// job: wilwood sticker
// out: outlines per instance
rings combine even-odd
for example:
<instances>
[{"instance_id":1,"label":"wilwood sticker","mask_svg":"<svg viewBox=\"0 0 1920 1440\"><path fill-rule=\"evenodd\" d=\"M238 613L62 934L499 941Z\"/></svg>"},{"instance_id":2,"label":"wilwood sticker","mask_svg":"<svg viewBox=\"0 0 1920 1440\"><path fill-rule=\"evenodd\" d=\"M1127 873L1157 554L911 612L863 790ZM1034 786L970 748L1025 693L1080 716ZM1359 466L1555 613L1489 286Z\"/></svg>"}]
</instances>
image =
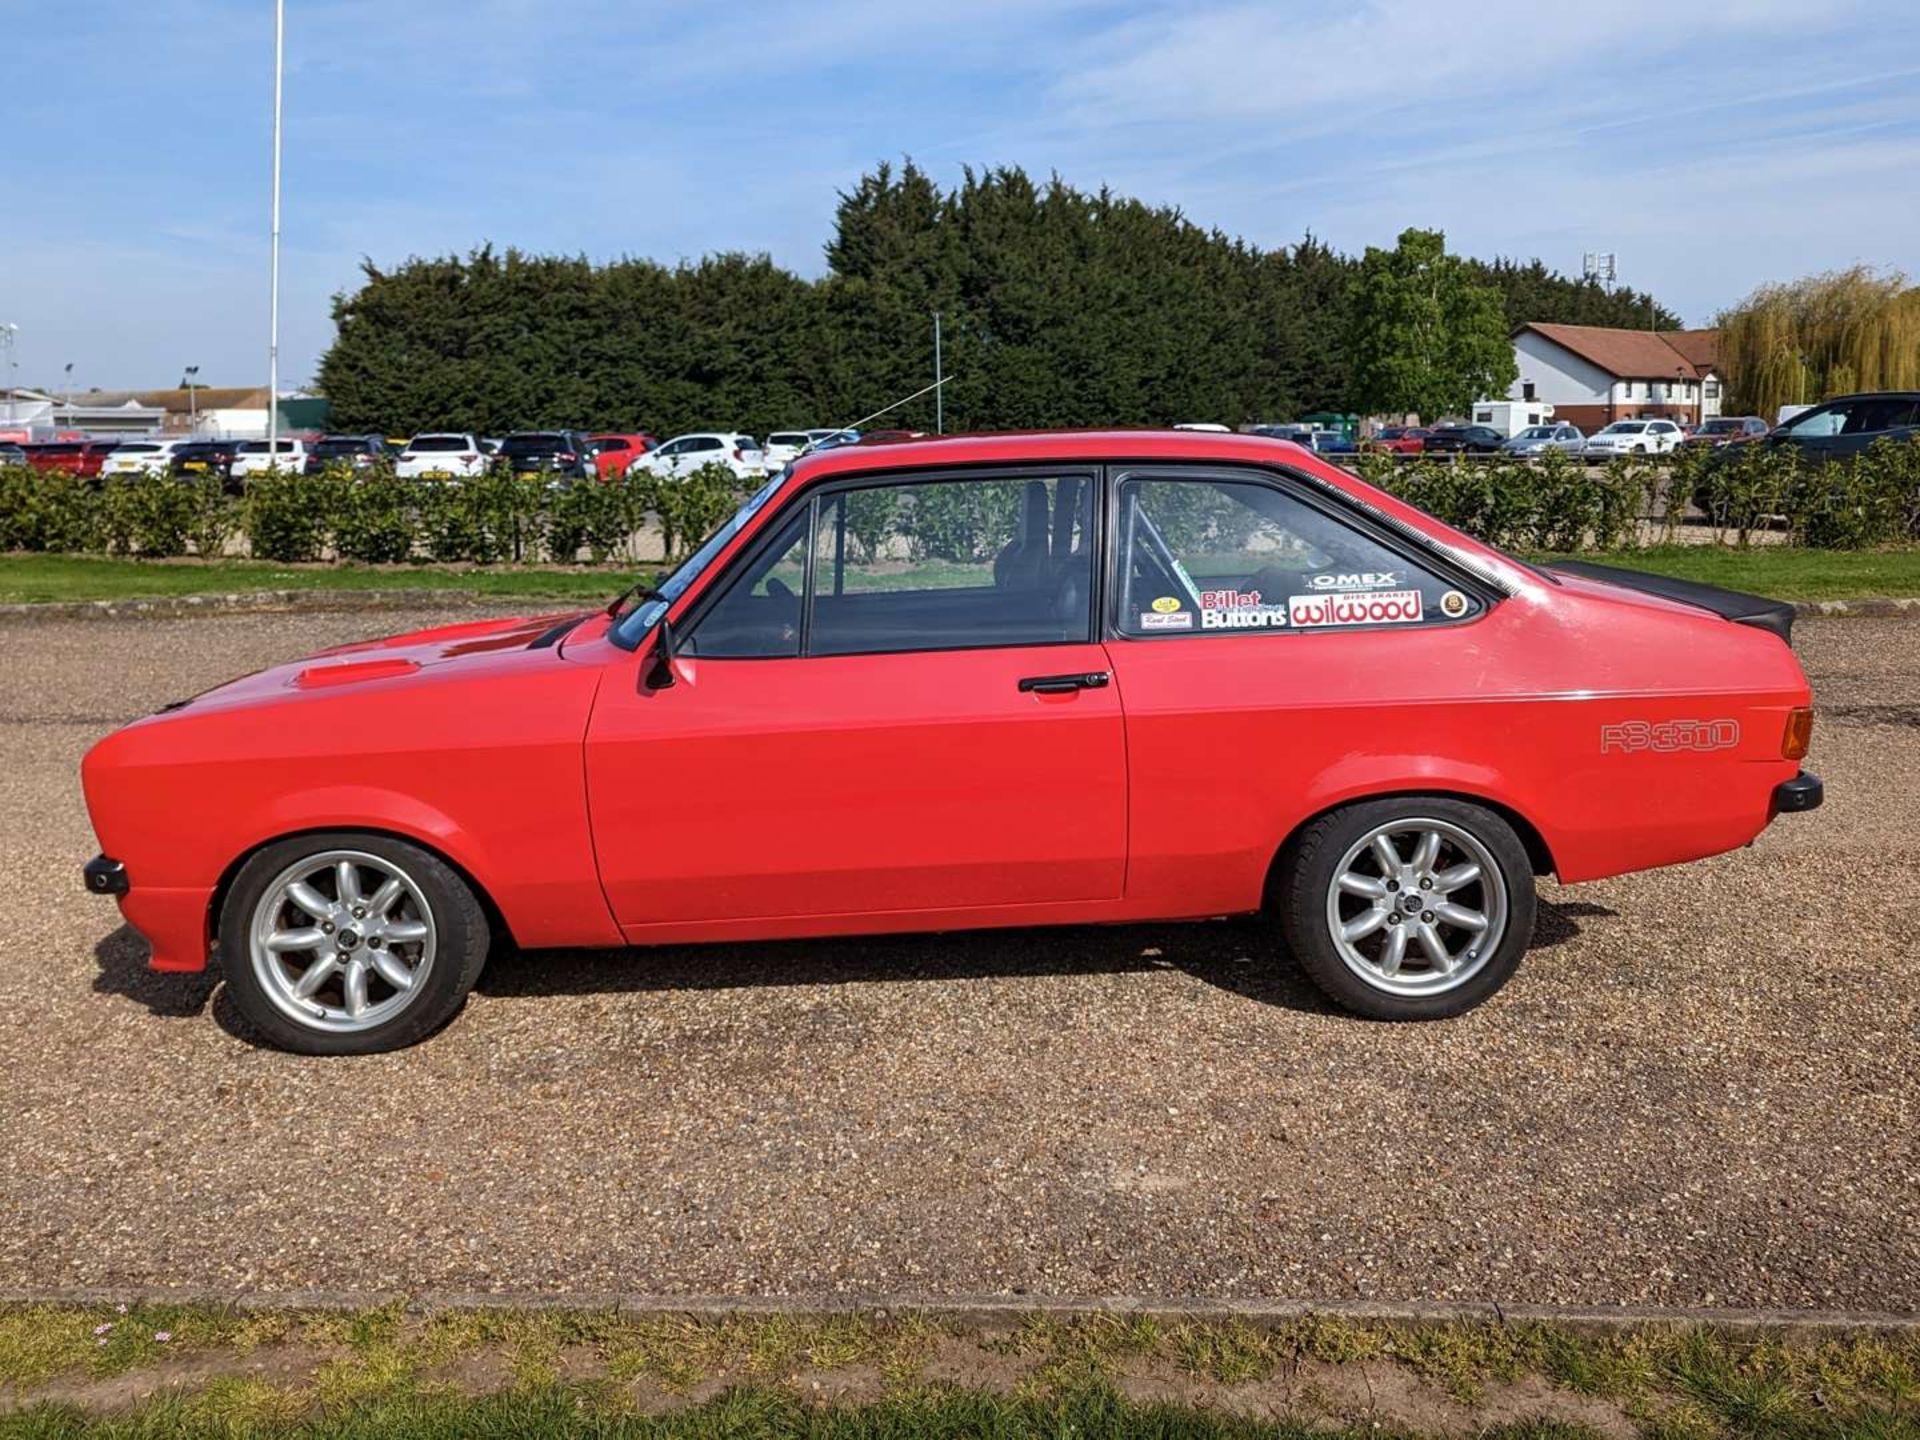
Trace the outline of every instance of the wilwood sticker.
<instances>
[{"instance_id":1,"label":"wilwood sticker","mask_svg":"<svg viewBox=\"0 0 1920 1440\"><path fill-rule=\"evenodd\" d=\"M1418 590L1401 590L1319 595L1297 595L1289 598L1289 618L1294 627L1305 627L1419 622L1422 618L1422 597Z\"/></svg>"}]
</instances>

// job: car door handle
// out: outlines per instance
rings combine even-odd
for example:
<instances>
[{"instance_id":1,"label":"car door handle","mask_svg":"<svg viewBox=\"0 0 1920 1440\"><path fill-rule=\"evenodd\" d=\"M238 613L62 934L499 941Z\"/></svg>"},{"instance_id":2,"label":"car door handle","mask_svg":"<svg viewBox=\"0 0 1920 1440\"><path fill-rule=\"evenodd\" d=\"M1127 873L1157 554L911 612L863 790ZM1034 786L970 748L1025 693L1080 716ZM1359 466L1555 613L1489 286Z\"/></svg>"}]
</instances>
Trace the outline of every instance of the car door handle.
<instances>
[{"instance_id":1,"label":"car door handle","mask_svg":"<svg viewBox=\"0 0 1920 1440\"><path fill-rule=\"evenodd\" d=\"M1085 689L1105 688L1110 682L1110 672L1082 672L1078 673L1026 677L1018 680L1018 690L1023 693L1053 694L1070 692Z\"/></svg>"}]
</instances>

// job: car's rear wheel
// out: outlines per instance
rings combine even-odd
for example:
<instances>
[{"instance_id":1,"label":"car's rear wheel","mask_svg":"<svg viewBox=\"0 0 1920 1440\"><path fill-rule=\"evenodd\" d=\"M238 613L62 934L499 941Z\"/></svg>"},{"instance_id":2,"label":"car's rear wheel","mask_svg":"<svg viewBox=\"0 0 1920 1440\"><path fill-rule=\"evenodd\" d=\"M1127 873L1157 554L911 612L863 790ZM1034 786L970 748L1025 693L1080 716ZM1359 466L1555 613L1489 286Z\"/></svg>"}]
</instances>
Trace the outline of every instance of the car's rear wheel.
<instances>
[{"instance_id":1,"label":"car's rear wheel","mask_svg":"<svg viewBox=\"0 0 1920 1440\"><path fill-rule=\"evenodd\" d=\"M442 860L417 846L386 836L341 831L296 837L266 846L247 860L230 887L220 918L220 946L230 996L245 1018L273 1044L302 1054L369 1054L412 1044L442 1026L460 1008L480 973L490 941L486 915L468 884Z\"/></svg>"},{"instance_id":2,"label":"car's rear wheel","mask_svg":"<svg viewBox=\"0 0 1920 1440\"><path fill-rule=\"evenodd\" d=\"M1349 805L1314 822L1290 846L1277 877L1280 918L1290 949L1314 982L1340 1005L1366 1017L1387 1020L1439 1019L1460 1014L1485 1001L1511 977L1530 940L1536 907L1532 867L1525 847L1506 820L1484 807L1445 798L1403 797Z\"/></svg>"}]
</instances>

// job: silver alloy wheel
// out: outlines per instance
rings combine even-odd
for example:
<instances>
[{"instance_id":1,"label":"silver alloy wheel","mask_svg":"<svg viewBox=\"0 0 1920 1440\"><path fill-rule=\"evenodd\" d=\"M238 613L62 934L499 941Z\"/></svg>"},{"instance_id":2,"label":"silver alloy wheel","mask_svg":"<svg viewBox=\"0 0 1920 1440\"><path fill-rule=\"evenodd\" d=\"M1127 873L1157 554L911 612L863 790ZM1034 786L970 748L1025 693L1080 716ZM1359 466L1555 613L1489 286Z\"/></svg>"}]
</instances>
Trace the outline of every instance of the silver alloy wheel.
<instances>
[{"instance_id":1,"label":"silver alloy wheel","mask_svg":"<svg viewBox=\"0 0 1920 1440\"><path fill-rule=\"evenodd\" d=\"M1410 817L1381 824L1351 845L1336 868L1326 901L1326 918L1336 950L1349 969L1370 987L1398 996L1430 996L1459 988L1481 970L1500 945L1507 925L1508 899L1504 878L1488 847L1461 827L1441 819Z\"/></svg>"},{"instance_id":2,"label":"silver alloy wheel","mask_svg":"<svg viewBox=\"0 0 1920 1440\"><path fill-rule=\"evenodd\" d=\"M317 853L286 867L267 887L254 910L249 929L252 970L269 1000L292 1020L308 1028L331 1033L357 1033L387 1023L408 1007L421 993L435 957L437 932L433 914L418 884L392 861L363 851L341 849Z\"/></svg>"}]
</instances>

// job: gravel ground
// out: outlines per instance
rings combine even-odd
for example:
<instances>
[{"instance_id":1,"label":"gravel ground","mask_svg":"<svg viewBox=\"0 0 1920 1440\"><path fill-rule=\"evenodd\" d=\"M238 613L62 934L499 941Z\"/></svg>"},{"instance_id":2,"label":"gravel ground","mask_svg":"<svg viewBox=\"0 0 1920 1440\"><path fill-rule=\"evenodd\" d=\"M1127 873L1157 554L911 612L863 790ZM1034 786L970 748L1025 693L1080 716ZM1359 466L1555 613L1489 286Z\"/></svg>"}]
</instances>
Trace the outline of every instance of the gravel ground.
<instances>
[{"instance_id":1,"label":"gravel ground","mask_svg":"<svg viewBox=\"0 0 1920 1440\"><path fill-rule=\"evenodd\" d=\"M931 1292L1920 1309L1920 974L1900 897L1920 855L1920 626L1906 621L1806 621L1800 645L1823 706L1812 763L1830 787L1825 810L1781 821L1747 852L1573 890L1547 886L1535 951L1502 997L1460 1022L1381 1028L1328 1012L1253 926L1244 923L520 957L494 967L462 1018L416 1050L350 1063L295 1058L249 1045L211 978L153 976L110 906L81 892L77 868L94 850L76 779L82 749L118 722L240 671L326 644L435 621L432 612L0 625L7 683L0 709L0 1288L151 1285L220 1288L765 1294Z\"/></svg>"}]
</instances>

